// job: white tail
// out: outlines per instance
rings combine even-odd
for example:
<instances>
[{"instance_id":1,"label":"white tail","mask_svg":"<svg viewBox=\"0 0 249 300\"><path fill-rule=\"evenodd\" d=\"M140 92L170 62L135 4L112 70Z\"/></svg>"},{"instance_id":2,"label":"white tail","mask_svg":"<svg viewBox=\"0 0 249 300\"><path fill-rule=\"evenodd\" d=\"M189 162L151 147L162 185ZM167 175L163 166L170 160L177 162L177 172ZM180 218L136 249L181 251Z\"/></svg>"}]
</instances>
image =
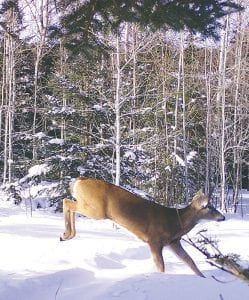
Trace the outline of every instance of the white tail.
<instances>
[{"instance_id":1,"label":"white tail","mask_svg":"<svg viewBox=\"0 0 249 300\"><path fill-rule=\"evenodd\" d=\"M68 240L73 238L76 234L75 225L75 212L78 212L90 218L99 219L109 219L126 228L149 245L152 255L158 271L164 272L164 264L162 252L164 246L170 247L176 255L189 265L190 268L198 275L204 277L191 258L182 247L180 241L182 236L189 232L201 219L221 221L225 220L224 216L208 203L208 199L202 192L198 192L193 198L191 204L181 209L169 208L144 199L124 189L101 180L80 177L71 184L71 191L76 200L64 199L63 204L63 208L66 228L61 240Z\"/></svg>"}]
</instances>

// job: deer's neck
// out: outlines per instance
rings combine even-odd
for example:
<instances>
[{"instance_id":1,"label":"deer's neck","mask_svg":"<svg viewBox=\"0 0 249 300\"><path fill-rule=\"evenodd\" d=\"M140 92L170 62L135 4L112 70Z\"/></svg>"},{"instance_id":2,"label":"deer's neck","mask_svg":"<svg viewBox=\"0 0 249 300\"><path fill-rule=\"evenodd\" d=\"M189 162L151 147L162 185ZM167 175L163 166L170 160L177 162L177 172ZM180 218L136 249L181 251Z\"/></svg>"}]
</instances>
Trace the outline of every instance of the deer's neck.
<instances>
[{"instance_id":1,"label":"deer's neck","mask_svg":"<svg viewBox=\"0 0 249 300\"><path fill-rule=\"evenodd\" d=\"M189 232L198 222L199 221L192 207L190 205L182 209L176 209L178 221L181 229L182 235L183 235Z\"/></svg>"}]
</instances>

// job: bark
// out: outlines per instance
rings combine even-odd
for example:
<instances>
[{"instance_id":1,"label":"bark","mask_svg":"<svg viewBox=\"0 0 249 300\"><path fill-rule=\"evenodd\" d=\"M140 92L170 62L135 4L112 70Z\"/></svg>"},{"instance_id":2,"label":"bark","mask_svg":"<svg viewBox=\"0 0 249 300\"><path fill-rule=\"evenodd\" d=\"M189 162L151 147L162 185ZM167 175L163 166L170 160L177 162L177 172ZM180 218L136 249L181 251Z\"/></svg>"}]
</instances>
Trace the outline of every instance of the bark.
<instances>
[{"instance_id":1,"label":"bark","mask_svg":"<svg viewBox=\"0 0 249 300\"><path fill-rule=\"evenodd\" d=\"M120 56L120 43L118 35L116 38L116 75L116 80L115 101L115 151L116 155L115 166L115 184L119 186L120 180L120 168L121 158L120 154L121 140L120 118L120 108L121 102L120 98L121 78Z\"/></svg>"},{"instance_id":2,"label":"bark","mask_svg":"<svg viewBox=\"0 0 249 300\"><path fill-rule=\"evenodd\" d=\"M225 132L226 128L225 124L226 118L225 114L226 100L226 69L227 57L227 53L228 31L229 19L227 16L225 27L222 38L221 42L219 62L218 82L217 101L217 106L219 113L218 121L219 123L219 131L220 141L219 139L220 147L219 155L220 159L220 175L221 189L220 193L221 199L221 211L225 211L226 207L225 200L226 174L226 166L225 168L226 161L225 157L226 153L225 140Z\"/></svg>"},{"instance_id":3,"label":"bark","mask_svg":"<svg viewBox=\"0 0 249 300\"><path fill-rule=\"evenodd\" d=\"M209 50L205 49L205 74L206 94L206 103L207 107L206 116L206 157L205 178L205 192L206 196L211 194L210 184L211 180L210 176L211 170L211 139L210 135L211 117L211 85L210 78L212 70L212 48L210 51L210 58L208 58L208 51Z\"/></svg>"},{"instance_id":4,"label":"bark","mask_svg":"<svg viewBox=\"0 0 249 300\"><path fill-rule=\"evenodd\" d=\"M185 202L186 204L189 200L189 191L188 180L189 182L188 174L188 170L187 151L187 146L186 129L187 121L186 108L185 89L185 75L184 56L184 38L182 33L181 38L181 44L180 49L181 53L180 58L181 56L181 65L182 85L182 126L183 142L183 146L184 166L184 184L185 194L184 192L185 198Z\"/></svg>"},{"instance_id":5,"label":"bark","mask_svg":"<svg viewBox=\"0 0 249 300\"><path fill-rule=\"evenodd\" d=\"M33 122L32 126L33 142L33 159L36 160L37 158L37 148L35 140L35 136L37 128L38 103L38 94L40 86L39 85L39 74L40 64L44 54L44 48L46 39L49 20L49 0L42 0L38 3L35 1L25 0L25 4L26 4L29 10L32 21L35 25L36 29L36 34L38 35L38 39L36 43L35 51L34 66L35 66L34 71L34 89L33 112Z\"/></svg>"},{"instance_id":6,"label":"bark","mask_svg":"<svg viewBox=\"0 0 249 300\"><path fill-rule=\"evenodd\" d=\"M15 31L16 22L16 18L14 10L11 7L6 14L7 26L7 30L4 35L4 42L3 65L2 90L2 110L1 115L3 115L5 120L4 125L4 156L3 179L3 183L7 182L11 182L12 178L13 152L12 154L13 148L13 124L14 120L15 100L16 96L15 67L15 57L16 43L12 34L9 34Z\"/></svg>"},{"instance_id":7,"label":"bark","mask_svg":"<svg viewBox=\"0 0 249 300\"><path fill-rule=\"evenodd\" d=\"M239 199L238 200L240 185L241 161L240 157L241 151L238 146L239 144L239 140L241 137L240 129L241 123L241 116L239 110L239 94L240 90L241 70L241 59L242 55L243 37L243 30L242 33L238 35L236 46L235 57L235 86L234 105L233 138L233 206L234 212L236 212Z\"/></svg>"}]
</instances>

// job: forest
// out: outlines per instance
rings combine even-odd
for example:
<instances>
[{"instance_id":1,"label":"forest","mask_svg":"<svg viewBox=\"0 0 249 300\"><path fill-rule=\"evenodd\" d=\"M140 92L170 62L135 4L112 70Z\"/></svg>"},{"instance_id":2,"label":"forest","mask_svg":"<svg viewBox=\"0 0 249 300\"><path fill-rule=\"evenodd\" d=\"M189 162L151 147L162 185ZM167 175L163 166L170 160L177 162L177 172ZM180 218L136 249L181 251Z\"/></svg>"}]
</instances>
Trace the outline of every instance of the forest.
<instances>
[{"instance_id":1,"label":"forest","mask_svg":"<svg viewBox=\"0 0 249 300\"><path fill-rule=\"evenodd\" d=\"M79 31L69 28L58 31L58 26L69 20L80 1L73 1L65 7L59 1L45 0L38 1L26 0L1 1L0 12L0 84L1 88L0 117L0 186L16 204L24 200L41 199L35 205L60 207L62 198L68 193L67 189L70 179L81 175L104 179L131 190L159 203L170 206L188 203L195 192L202 188L222 210L236 212L243 188L249 190L249 117L249 51L248 0L240 1L246 8L242 11L224 16L219 31L219 39L205 38L200 34L186 30L177 31L173 28L161 28L154 30L129 21L119 24L118 30L95 32L90 31L86 41Z\"/></svg>"}]
</instances>

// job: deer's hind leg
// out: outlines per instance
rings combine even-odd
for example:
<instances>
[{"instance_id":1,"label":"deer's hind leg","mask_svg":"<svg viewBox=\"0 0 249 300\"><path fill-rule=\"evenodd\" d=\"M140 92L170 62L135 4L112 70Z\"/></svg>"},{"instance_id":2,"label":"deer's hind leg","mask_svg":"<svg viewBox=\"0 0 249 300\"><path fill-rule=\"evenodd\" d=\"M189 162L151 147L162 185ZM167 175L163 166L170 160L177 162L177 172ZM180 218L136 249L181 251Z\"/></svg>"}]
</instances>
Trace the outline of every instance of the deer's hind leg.
<instances>
[{"instance_id":1,"label":"deer's hind leg","mask_svg":"<svg viewBox=\"0 0 249 300\"><path fill-rule=\"evenodd\" d=\"M63 241L71 239L75 236L76 232L75 227L75 218L76 202L72 200L65 198L63 201L63 209L65 225L65 231L62 237L60 237L60 240Z\"/></svg>"}]
</instances>

